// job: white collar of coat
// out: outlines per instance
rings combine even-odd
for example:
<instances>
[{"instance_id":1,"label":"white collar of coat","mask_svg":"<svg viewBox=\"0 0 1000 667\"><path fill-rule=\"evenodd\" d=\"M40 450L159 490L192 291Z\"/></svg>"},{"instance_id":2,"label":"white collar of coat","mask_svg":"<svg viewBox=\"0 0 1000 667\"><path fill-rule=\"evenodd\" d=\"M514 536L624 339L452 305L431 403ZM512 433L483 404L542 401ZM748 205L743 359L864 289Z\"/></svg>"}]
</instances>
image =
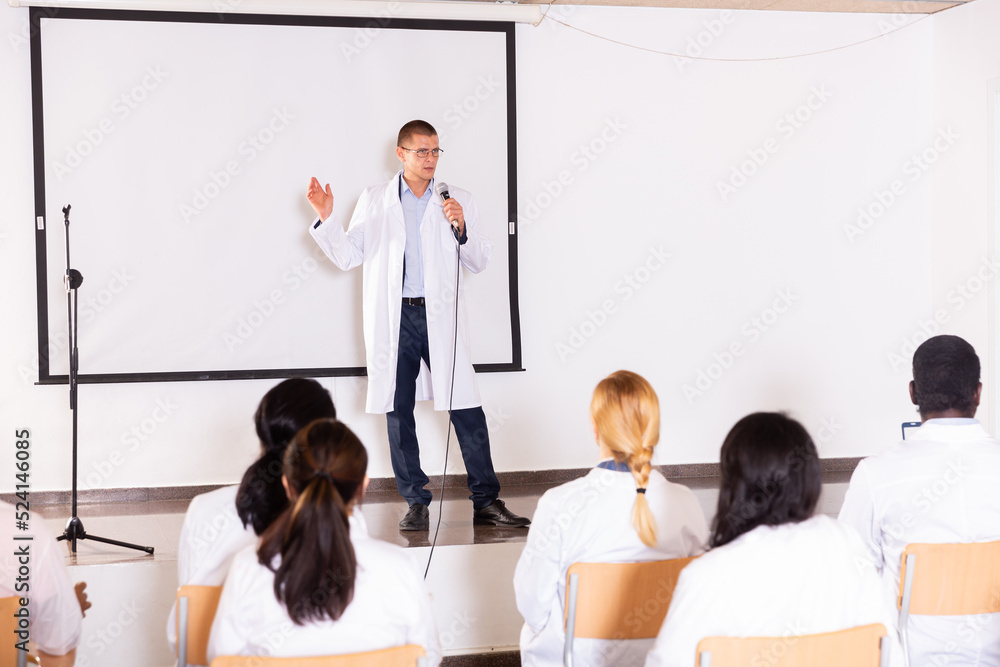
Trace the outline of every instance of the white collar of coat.
<instances>
[{"instance_id":1,"label":"white collar of coat","mask_svg":"<svg viewBox=\"0 0 1000 667\"><path fill-rule=\"evenodd\" d=\"M934 441L979 440L988 439L991 437L978 420L962 420L962 423L948 423L952 420L940 419L932 419L923 423L921 427L908 436L907 441L913 440Z\"/></svg>"}]
</instances>

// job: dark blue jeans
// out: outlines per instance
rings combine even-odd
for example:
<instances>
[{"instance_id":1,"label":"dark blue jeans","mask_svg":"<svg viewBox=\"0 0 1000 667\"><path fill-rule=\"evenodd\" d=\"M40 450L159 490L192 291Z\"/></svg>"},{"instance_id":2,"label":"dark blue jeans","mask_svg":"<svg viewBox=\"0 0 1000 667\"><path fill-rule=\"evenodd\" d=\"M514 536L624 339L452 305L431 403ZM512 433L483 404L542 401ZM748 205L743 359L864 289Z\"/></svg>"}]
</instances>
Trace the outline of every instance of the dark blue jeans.
<instances>
[{"instance_id":1,"label":"dark blue jeans","mask_svg":"<svg viewBox=\"0 0 1000 667\"><path fill-rule=\"evenodd\" d=\"M401 308L400 330L393 411L386 414L391 460L398 491L409 504L431 504L432 493L425 488L429 480L421 468L413 411L415 402L416 379L419 372L421 359L430 366L425 307L403 304ZM468 475L468 484L474 508L482 509L498 498L500 486L492 464L486 419L482 407L452 410L450 416L462 453ZM451 363L451 359L437 361L443 365Z\"/></svg>"}]
</instances>

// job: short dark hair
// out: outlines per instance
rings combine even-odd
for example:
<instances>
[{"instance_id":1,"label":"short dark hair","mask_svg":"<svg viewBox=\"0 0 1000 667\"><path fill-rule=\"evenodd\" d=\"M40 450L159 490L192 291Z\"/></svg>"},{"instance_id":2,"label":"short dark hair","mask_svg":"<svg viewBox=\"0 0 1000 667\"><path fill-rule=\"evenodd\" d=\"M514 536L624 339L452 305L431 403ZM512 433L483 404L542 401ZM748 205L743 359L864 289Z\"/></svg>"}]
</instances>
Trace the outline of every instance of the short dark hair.
<instances>
[{"instance_id":1,"label":"short dark hair","mask_svg":"<svg viewBox=\"0 0 1000 667\"><path fill-rule=\"evenodd\" d=\"M402 146L410 140L414 135L431 136L438 136L435 128L428 122L421 120L411 120L402 126L398 134L397 141L397 147Z\"/></svg>"},{"instance_id":2,"label":"short dark hair","mask_svg":"<svg viewBox=\"0 0 1000 667\"><path fill-rule=\"evenodd\" d=\"M821 469L817 450L809 434L799 422L780 413L759 412L748 415L736 423L725 438L720 454L721 480L717 512L713 522L711 545L715 547L726 544L760 525L772 526L803 521L811 517L815 509L821 489Z\"/></svg>"},{"instance_id":3,"label":"short dark hair","mask_svg":"<svg viewBox=\"0 0 1000 667\"><path fill-rule=\"evenodd\" d=\"M281 482L282 461L286 448L299 429L318 418L336 418L336 410L329 392L315 380L304 378L288 378L269 390L261 400L254 416L255 428L263 450L263 455L245 471L237 493L236 508L244 527L251 525L259 536L286 509L288 502L285 490Z\"/></svg>"},{"instance_id":4,"label":"short dark hair","mask_svg":"<svg viewBox=\"0 0 1000 667\"><path fill-rule=\"evenodd\" d=\"M958 410L964 412L974 411L976 407L975 396L980 380L980 361L973 347L962 338L952 335L938 335L927 340L918 347L913 357L914 400L922 414L951 410Z\"/></svg>"}]
</instances>

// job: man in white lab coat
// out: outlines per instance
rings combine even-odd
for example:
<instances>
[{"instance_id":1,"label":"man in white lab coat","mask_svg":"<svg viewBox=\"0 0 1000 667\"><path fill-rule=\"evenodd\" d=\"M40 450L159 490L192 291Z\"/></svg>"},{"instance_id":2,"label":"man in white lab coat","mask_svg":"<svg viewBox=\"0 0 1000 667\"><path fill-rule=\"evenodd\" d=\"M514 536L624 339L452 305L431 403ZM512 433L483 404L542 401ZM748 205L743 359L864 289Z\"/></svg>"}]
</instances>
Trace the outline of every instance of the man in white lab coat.
<instances>
[{"instance_id":1,"label":"man in white lab coat","mask_svg":"<svg viewBox=\"0 0 1000 667\"><path fill-rule=\"evenodd\" d=\"M899 595L901 554L908 543L962 543L1000 540L1000 442L991 437L975 418L981 395L980 361L971 345L957 336L941 335L926 340L913 354L913 380L909 385L910 398L919 409L922 425L904 441L860 462L852 478L838 519L860 531L875 569L882 574L887 597ZM907 631L911 667L930 665L1000 665L1000 614L966 616L910 616Z\"/></svg>"},{"instance_id":2,"label":"man in white lab coat","mask_svg":"<svg viewBox=\"0 0 1000 667\"><path fill-rule=\"evenodd\" d=\"M477 229L478 209L469 192L453 187L447 201L435 191L434 174L441 151L436 131L429 123L417 120L405 124L398 134L396 155L404 168L391 180L363 191L346 232L338 221L332 219L333 197L329 183L324 188L312 177L306 196L319 217L309 231L333 263L345 271L363 263L363 315L368 377L367 412L386 413L391 460L399 492L410 506L400 525L400 530L428 530L431 492L425 488L429 480L421 468L413 412L415 400L434 399L435 410L449 410L465 462L476 524L525 527L530 521L511 512L498 497L500 487L491 460L487 425L476 383L461 285L457 290L459 248L462 266L475 274L484 269L490 258L493 244ZM451 387L454 354L454 394ZM454 299L458 298L457 323Z\"/></svg>"}]
</instances>

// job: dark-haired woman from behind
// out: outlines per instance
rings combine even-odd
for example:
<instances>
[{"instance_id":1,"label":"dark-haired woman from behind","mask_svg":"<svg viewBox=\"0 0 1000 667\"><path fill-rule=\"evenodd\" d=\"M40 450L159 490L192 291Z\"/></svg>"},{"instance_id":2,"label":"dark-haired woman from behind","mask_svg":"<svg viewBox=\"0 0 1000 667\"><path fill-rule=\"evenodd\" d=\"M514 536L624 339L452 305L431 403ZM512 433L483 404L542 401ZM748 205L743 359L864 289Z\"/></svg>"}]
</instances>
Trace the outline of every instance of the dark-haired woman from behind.
<instances>
[{"instance_id":1,"label":"dark-haired woman from behind","mask_svg":"<svg viewBox=\"0 0 1000 667\"><path fill-rule=\"evenodd\" d=\"M227 486L195 497L189 505L181 531L178 554L178 586L191 585L221 586L235 555L248 546L256 544L259 537L288 506L287 496L281 482L282 463L285 449L298 430L316 419L337 417L335 407L328 391L314 379L292 378L283 381L268 391L260 402L254 416L255 429L261 445L261 455L245 472L239 485ZM176 602L168 617L167 634L171 649L176 645Z\"/></svg>"},{"instance_id":2,"label":"dark-haired woman from behind","mask_svg":"<svg viewBox=\"0 0 1000 667\"><path fill-rule=\"evenodd\" d=\"M335 420L317 420L298 433L290 445L284 459L283 480L291 504L264 534L258 547L246 549L235 557L222 593L209 640L208 659L223 655L298 657L355 653L411 644L424 646L430 666L440 664L440 651L428 593L418 570L402 548L370 538L353 515L366 487L367 452L359 440L345 425Z\"/></svg>"},{"instance_id":3,"label":"dark-haired woman from behind","mask_svg":"<svg viewBox=\"0 0 1000 667\"><path fill-rule=\"evenodd\" d=\"M879 578L869 563L864 545L854 530L825 515L813 516L822 487L820 462L813 440L798 422L780 413L754 413L738 421L722 444L720 491L709 551L682 571L664 624L645 665L649 667L695 665L697 642L708 636L783 637L830 632L881 622L889 633L890 665L902 665L902 654L896 635L893 609L885 601Z\"/></svg>"}]
</instances>

